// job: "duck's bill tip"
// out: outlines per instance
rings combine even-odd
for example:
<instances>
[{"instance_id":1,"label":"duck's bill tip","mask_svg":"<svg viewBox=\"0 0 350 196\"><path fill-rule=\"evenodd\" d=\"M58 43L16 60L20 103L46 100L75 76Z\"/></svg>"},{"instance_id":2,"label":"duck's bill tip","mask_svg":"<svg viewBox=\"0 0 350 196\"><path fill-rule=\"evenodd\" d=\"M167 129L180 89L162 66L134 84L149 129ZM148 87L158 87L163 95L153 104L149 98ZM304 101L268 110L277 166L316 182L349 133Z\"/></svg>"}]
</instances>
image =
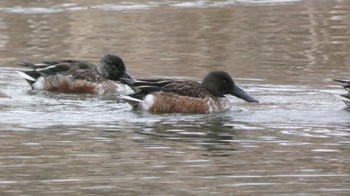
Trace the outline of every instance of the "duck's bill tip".
<instances>
[{"instance_id":1,"label":"duck's bill tip","mask_svg":"<svg viewBox=\"0 0 350 196\"><path fill-rule=\"evenodd\" d=\"M254 103L259 103L259 101L252 97L248 95L249 96L242 98L243 97L239 97L247 102Z\"/></svg>"},{"instance_id":2,"label":"duck's bill tip","mask_svg":"<svg viewBox=\"0 0 350 196\"><path fill-rule=\"evenodd\" d=\"M248 94L243 90L237 86L236 85L233 89L231 94L234 96L235 96L247 102L252 102L259 103L259 101L253 97Z\"/></svg>"},{"instance_id":3,"label":"duck's bill tip","mask_svg":"<svg viewBox=\"0 0 350 196\"><path fill-rule=\"evenodd\" d=\"M253 102L257 103L261 103L257 100L253 101Z\"/></svg>"}]
</instances>

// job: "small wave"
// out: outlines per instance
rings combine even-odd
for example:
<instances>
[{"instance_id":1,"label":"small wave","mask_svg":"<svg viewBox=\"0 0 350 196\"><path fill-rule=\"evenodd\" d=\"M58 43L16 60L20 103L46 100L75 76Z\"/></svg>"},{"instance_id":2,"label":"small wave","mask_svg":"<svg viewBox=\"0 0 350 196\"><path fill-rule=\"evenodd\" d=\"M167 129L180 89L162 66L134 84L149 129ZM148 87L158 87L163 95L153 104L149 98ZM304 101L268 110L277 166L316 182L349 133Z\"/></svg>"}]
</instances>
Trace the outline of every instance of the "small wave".
<instances>
[{"instance_id":1,"label":"small wave","mask_svg":"<svg viewBox=\"0 0 350 196\"><path fill-rule=\"evenodd\" d=\"M106 10L111 11L115 11L132 10L141 10L150 9L154 7L157 7L157 5L141 4L104 4L100 5L93 6L90 8Z\"/></svg>"},{"instance_id":2,"label":"small wave","mask_svg":"<svg viewBox=\"0 0 350 196\"><path fill-rule=\"evenodd\" d=\"M59 8L51 8L33 7L27 7L15 6L17 7L5 8L0 8L0 10L5 11L3 12L14 13L22 13L26 14L43 13L54 13L63 11L63 9Z\"/></svg>"},{"instance_id":3,"label":"small wave","mask_svg":"<svg viewBox=\"0 0 350 196\"><path fill-rule=\"evenodd\" d=\"M175 3L170 4L170 6L180 8L201 8L220 7L225 7L240 4L253 4L251 5L258 4L280 4L291 3L296 2L301 0L237 0L217 1L213 1L199 0L197 1L191 1Z\"/></svg>"},{"instance_id":4,"label":"small wave","mask_svg":"<svg viewBox=\"0 0 350 196\"><path fill-rule=\"evenodd\" d=\"M144 10L148 10L157 7L164 6L176 8L180 9L183 8L200 8L221 7L225 7L240 4L254 5L259 4L281 4L297 2L302 0L236 0L216 1L198 0L196 1L187 1L181 2L177 1L159 2L133 3L127 4L128 3L112 4L104 4L89 6L79 6L78 4L70 3L66 3L57 5L50 7L25 7L19 6L4 8L0 8L0 11L3 11L9 13L33 14L48 13L54 13L66 11L77 11L91 9L98 9L108 11L121 11Z\"/></svg>"}]
</instances>

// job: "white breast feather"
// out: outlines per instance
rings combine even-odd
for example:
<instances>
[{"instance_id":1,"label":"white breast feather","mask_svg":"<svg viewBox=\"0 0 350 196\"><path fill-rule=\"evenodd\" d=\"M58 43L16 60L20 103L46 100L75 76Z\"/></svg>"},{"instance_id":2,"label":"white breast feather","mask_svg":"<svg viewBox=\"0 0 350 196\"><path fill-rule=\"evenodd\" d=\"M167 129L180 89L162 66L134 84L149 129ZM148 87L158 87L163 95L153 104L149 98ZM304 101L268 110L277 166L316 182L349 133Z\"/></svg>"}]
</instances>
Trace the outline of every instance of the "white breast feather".
<instances>
[{"instance_id":1,"label":"white breast feather","mask_svg":"<svg viewBox=\"0 0 350 196\"><path fill-rule=\"evenodd\" d=\"M128 86L124 84L120 84L116 83L117 87L116 92L118 92L123 95L126 95L134 93L134 91Z\"/></svg>"},{"instance_id":2,"label":"white breast feather","mask_svg":"<svg viewBox=\"0 0 350 196\"><path fill-rule=\"evenodd\" d=\"M39 90L43 90L44 88L44 80L45 78L41 76L36 80L37 81L33 83L33 88Z\"/></svg>"},{"instance_id":3,"label":"white breast feather","mask_svg":"<svg viewBox=\"0 0 350 196\"><path fill-rule=\"evenodd\" d=\"M153 106L154 102L154 95L150 94L147 94L142 103L142 109L144 110L148 110Z\"/></svg>"},{"instance_id":4,"label":"white breast feather","mask_svg":"<svg viewBox=\"0 0 350 196\"><path fill-rule=\"evenodd\" d=\"M216 100L209 98L207 99L207 103L209 107L209 113L217 112L221 112L229 110L231 107L231 105L228 99L226 98L217 98Z\"/></svg>"}]
</instances>

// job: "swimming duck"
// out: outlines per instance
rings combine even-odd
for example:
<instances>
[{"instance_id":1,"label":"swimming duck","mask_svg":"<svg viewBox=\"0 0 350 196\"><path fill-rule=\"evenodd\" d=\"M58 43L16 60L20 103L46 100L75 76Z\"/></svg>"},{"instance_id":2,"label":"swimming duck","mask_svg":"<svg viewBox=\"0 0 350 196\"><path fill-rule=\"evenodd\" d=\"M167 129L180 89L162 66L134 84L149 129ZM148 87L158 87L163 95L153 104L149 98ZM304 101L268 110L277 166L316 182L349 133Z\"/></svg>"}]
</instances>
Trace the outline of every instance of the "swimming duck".
<instances>
[{"instance_id":1,"label":"swimming duck","mask_svg":"<svg viewBox=\"0 0 350 196\"><path fill-rule=\"evenodd\" d=\"M121 77L131 78L127 72L123 61L119 56L107 54L100 61L99 66L85 61L77 60L44 61L43 63L37 64L26 62L21 63L20 65L32 68L31 71L18 72L29 84L33 89L59 92L66 93L79 93L102 94L113 93L125 91L130 93L131 89L127 86L118 82Z\"/></svg>"},{"instance_id":2,"label":"swimming duck","mask_svg":"<svg viewBox=\"0 0 350 196\"><path fill-rule=\"evenodd\" d=\"M201 83L193 81L187 81L166 79L135 80L127 78L122 78L121 81L127 84L137 92L127 96L121 96L121 98L127 100L130 105L135 109L147 110L153 113L180 113L203 114L218 112L222 112L230 109L231 105L227 98L224 96L229 94L235 96L248 102L257 102L259 101L249 95L235 84L232 78L227 72L221 71L213 71L206 76Z\"/></svg>"},{"instance_id":3,"label":"swimming duck","mask_svg":"<svg viewBox=\"0 0 350 196\"><path fill-rule=\"evenodd\" d=\"M342 99L347 106L350 107L350 80L344 80L334 79L334 81L342 83L342 87L349 92L346 94L344 94L340 95L344 98Z\"/></svg>"}]
</instances>

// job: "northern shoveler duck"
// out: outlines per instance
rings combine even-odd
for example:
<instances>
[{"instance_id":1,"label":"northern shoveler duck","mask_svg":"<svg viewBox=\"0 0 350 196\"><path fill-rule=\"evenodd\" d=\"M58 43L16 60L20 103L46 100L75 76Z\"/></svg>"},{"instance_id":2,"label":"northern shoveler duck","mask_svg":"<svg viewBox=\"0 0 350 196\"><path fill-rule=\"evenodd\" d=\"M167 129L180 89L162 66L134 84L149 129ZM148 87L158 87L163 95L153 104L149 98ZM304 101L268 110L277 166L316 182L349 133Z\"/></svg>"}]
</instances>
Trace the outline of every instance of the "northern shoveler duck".
<instances>
[{"instance_id":1,"label":"northern shoveler duck","mask_svg":"<svg viewBox=\"0 0 350 196\"><path fill-rule=\"evenodd\" d=\"M231 77L228 73L221 71L215 71L208 74L201 83L193 81L184 81L168 79L142 80L122 79L121 81L127 84L134 89L136 93L126 96L121 96L121 98L127 100L134 109L138 109L147 110L153 113L180 113L203 114L215 112L222 112L230 109L230 103L225 95L229 94L237 97L249 102L258 102L257 100L249 95L236 85Z\"/></svg>"},{"instance_id":2,"label":"northern shoveler duck","mask_svg":"<svg viewBox=\"0 0 350 196\"><path fill-rule=\"evenodd\" d=\"M32 70L23 72L19 71L18 73L28 82L33 89L61 92L64 93L83 93L98 94L113 93L125 91L129 93L131 89L126 85L117 82L122 77L131 78L127 72L123 60L119 57L115 55L107 54L100 61L98 66L85 61L75 60L45 61L40 64L35 64L27 62L20 63L20 65L32 68Z\"/></svg>"},{"instance_id":3,"label":"northern shoveler duck","mask_svg":"<svg viewBox=\"0 0 350 196\"><path fill-rule=\"evenodd\" d=\"M5 93L1 91L0 92L0 98L12 98L10 96Z\"/></svg>"},{"instance_id":4,"label":"northern shoveler duck","mask_svg":"<svg viewBox=\"0 0 350 196\"><path fill-rule=\"evenodd\" d=\"M343 94L340 96L344 97L342 99L347 106L350 107L350 80L344 80L334 79L334 81L342 83L342 87L349 92L347 94Z\"/></svg>"}]
</instances>

